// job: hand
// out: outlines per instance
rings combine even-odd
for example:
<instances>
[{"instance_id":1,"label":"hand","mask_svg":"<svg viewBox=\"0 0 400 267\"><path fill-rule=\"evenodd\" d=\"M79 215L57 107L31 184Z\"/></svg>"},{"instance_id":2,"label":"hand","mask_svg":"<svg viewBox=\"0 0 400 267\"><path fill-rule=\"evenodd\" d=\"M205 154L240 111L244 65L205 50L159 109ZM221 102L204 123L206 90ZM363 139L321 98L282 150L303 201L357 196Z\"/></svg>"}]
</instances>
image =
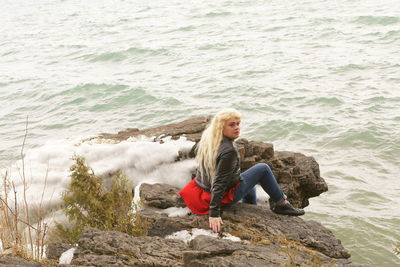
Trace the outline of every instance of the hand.
<instances>
[{"instance_id":1,"label":"hand","mask_svg":"<svg viewBox=\"0 0 400 267\"><path fill-rule=\"evenodd\" d=\"M224 224L221 218L222 217L209 217L209 227L215 232L219 232L221 229L221 225L223 225Z\"/></svg>"}]
</instances>

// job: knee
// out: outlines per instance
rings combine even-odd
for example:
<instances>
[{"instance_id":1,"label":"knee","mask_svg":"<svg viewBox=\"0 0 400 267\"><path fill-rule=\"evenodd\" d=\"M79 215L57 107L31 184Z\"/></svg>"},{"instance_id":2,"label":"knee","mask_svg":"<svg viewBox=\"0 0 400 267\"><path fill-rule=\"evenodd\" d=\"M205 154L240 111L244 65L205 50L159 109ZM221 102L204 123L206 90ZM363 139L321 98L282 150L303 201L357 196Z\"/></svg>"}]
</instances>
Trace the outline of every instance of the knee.
<instances>
[{"instance_id":1,"label":"knee","mask_svg":"<svg viewBox=\"0 0 400 267\"><path fill-rule=\"evenodd\" d=\"M256 164L257 168L261 169L259 170L270 172L271 170L271 169L268 164L264 163L260 163Z\"/></svg>"}]
</instances>

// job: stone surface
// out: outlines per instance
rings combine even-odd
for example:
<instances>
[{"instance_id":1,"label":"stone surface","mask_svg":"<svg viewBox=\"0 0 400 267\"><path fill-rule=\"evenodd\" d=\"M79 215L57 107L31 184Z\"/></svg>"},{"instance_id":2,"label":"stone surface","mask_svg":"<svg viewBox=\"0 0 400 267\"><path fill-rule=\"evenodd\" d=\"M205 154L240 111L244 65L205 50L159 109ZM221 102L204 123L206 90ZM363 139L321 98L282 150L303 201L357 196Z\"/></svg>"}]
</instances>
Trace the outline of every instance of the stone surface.
<instances>
[{"instance_id":1,"label":"stone surface","mask_svg":"<svg viewBox=\"0 0 400 267\"><path fill-rule=\"evenodd\" d=\"M363 266L350 263L348 253L330 231L317 222L304 220L300 218L273 214L267 207L239 203L224 210L222 215L224 222L222 237L227 233L243 238L240 242L235 242L217 237L213 237L201 235L196 237L188 244L180 240L168 239L163 238L173 232L184 230L190 230L194 228L208 228L208 216L187 215L182 217L169 217L150 208L141 212L142 218L149 221L149 236L143 237L134 237L123 233L112 231L103 231L92 228L86 228L79 241L78 247L71 264L79 266L200 266L284 266Z\"/></svg>"},{"instance_id":2,"label":"stone surface","mask_svg":"<svg viewBox=\"0 0 400 267\"><path fill-rule=\"evenodd\" d=\"M132 136L138 136L143 135L151 137L152 136L158 137L162 135L167 136L172 136L173 138L177 138L181 136L186 136L190 140L196 142L200 140L201 134L210 120L212 116L207 116L205 117L199 117L193 118L176 123L155 127L143 130L140 130L136 128L130 128L123 131L118 132L117 134L103 133L99 136L103 138L116 140L120 141L125 140Z\"/></svg>"},{"instance_id":3,"label":"stone surface","mask_svg":"<svg viewBox=\"0 0 400 267\"><path fill-rule=\"evenodd\" d=\"M300 153L288 152L275 152L273 158L267 161L273 171L278 182L282 189L288 197L289 200L294 206L303 208L309 205L309 198L318 196L329 189L325 181L320 175L319 165L318 164L313 157L306 156Z\"/></svg>"},{"instance_id":4,"label":"stone surface","mask_svg":"<svg viewBox=\"0 0 400 267\"><path fill-rule=\"evenodd\" d=\"M72 245L64 243L58 243L54 242L47 245L46 255L48 259L59 259L62 253L73 247Z\"/></svg>"},{"instance_id":5,"label":"stone surface","mask_svg":"<svg viewBox=\"0 0 400 267\"><path fill-rule=\"evenodd\" d=\"M303 248L299 247L276 243L272 243L268 245L260 244L247 244L232 242L226 240L213 238L208 236L197 236L190 244L190 248L195 251L184 252L183 258L185 266L281 266L285 264L293 264L293 266L311 266L318 263L333 263L344 266L348 266L352 263L345 259L332 261L331 259L319 253L312 253Z\"/></svg>"},{"instance_id":6,"label":"stone surface","mask_svg":"<svg viewBox=\"0 0 400 267\"><path fill-rule=\"evenodd\" d=\"M320 175L319 166L313 157L308 157L300 153L274 151L272 144L260 142L253 142L242 138L237 140L236 142L241 159L241 170L244 171L258 163L267 163L271 168L279 184L293 206L303 208L309 205L309 198L315 197L328 190L328 187L325 181Z\"/></svg>"},{"instance_id":7,"label":"stone surface","mask_svg":"<svg viewBox=\"0 0 400 267\"><path fill-rule=\"evenodd\" d=\"M274 214L268 207L251 205L243 203L237 204L223 208L222 218L224 221L223 232L242 238L242 242L237 242L201 236L195 238L190 244L188 250L183 252L183 261L185 266L242 266L247 263L256 266L281 266L285 264L303 265L308 266L312 265L319 266L326 264L330 266L364 266L350 263L350 254L342 245L339 239L334 236L332 232L316 221L306 221L301 218ZM148 209L141 212L142 218L149 222L149 236L155 236L164 237L178 231L185 230L189 231L194 228L208 229L208 216L200 216L191 214L181 217L169 217L152 209ZM180 189L176 188L176 193Z\"/></svg>"},{"instance_id":8,"label":"stone surface","mask_svg":"<svg viewBox=\"0 0 400 267\"><path fill-rule=\"evenodd\" d=\"M158 208L165 209L171 207L185 207L185 204L178 194L178 188L169 185L155 184L142 184L140 188L140 197L144 204Z\"/></svg>"},{"instance_id":9,"label":"stone surface","mask_svg":"<svg viewBox=\"0 0 400 267\"><path fill-rule=\"evenodd\" d=\"M8 257L0 257L0 266L9 267L39 267L43 265L41 263L26 260L21 258L16 257L12 257L6 256Z\"/></svg>"},{"instance_id":10,"label":"stone surface","mask_svg":"<svg viewBox=\"0 0 400 267\"><path fill-rule=\"evenodd\" d=\"M275 214L266 206L259 206L242 203L223 208L222 217L225 223L223 227L224 231L244 239L258 242L257 238L262 238L269 240L279 237L292 241L298 242L304 246L321 253L331 258L349 258L350 254L342 245L339 239L334 236L332 232L317 222L313 221L306 221L299 217L284 216ZM146 210L141 213L143 218L150 222L149 236L165 236L181 230L189 230L193 228L204 228L208 226L208 216L203 216L191 215L180 217L169 217L164 214L157 213L152 210Z\"/></svg>"},{"instance_id":11,"label":"stone surface","mask_svg":"<svg viewBox=\"0 0 400 267\"><path fill-rule=\"evenodd\" d=\"M182 266L182 251L187 250L187 245L182 241L178 240L166 239L158 237L134 237L120 232L110 231L102 231L92 228L86 228L79 241L78 248L74 255L74 259L71 263L75 265L86 266L176 266Z\"/></svg>"}]
</instances>

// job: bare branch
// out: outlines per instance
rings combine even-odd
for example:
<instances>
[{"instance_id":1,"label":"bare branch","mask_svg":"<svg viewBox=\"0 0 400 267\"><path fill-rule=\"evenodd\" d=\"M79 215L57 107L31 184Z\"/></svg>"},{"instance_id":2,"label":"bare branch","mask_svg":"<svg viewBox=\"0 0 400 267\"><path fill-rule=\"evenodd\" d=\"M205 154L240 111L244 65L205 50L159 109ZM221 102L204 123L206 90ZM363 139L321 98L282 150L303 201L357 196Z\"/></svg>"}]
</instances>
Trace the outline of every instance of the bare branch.
<instances>
[{"instance_id":1,"label":"bare branch","mask_svg":"<svg viewBox=\"0 0 400 267\"><path fill-rule=\"evenodd\" d=\"M18 218L18 212L14 213L13 210L9 207L7 202L0 197L0 201L4 204L7 209L15 219L16 220L22 223L35 230L35 231L37 230L34 226L20 218Z\"/></svg>"}]
</instances>

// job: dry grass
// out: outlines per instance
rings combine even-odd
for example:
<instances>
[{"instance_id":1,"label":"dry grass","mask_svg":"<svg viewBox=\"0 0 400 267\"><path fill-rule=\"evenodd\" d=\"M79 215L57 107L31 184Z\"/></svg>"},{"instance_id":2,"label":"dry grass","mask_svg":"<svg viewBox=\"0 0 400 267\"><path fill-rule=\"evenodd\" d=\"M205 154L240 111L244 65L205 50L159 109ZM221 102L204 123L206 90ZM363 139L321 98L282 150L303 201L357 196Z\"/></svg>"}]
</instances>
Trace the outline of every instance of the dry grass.
<instances>
[{"instance_id":1,"label":"dry grass","mask_svg":"<svg viewBox=\"0 0 400 267\"><path fill-rule=\"evenodd\" d=\"M39 261L44 257L45 249L45 237L49 226L44 221L44 214L42 205L45 189L47 182L47 175L46 175L40 203L38 208L32 211L28 203L26 194L28 186L25 173L24 148L27 135L28 121L27 118L25 133L21 151L21 156L22 166L20 174L23 184L23 188L22 192L17 192L14 181L11 181L7 171L1 176L0 205L0 238L3 248L3 253L9 254Z\"/></svg>"}]
</instances>

